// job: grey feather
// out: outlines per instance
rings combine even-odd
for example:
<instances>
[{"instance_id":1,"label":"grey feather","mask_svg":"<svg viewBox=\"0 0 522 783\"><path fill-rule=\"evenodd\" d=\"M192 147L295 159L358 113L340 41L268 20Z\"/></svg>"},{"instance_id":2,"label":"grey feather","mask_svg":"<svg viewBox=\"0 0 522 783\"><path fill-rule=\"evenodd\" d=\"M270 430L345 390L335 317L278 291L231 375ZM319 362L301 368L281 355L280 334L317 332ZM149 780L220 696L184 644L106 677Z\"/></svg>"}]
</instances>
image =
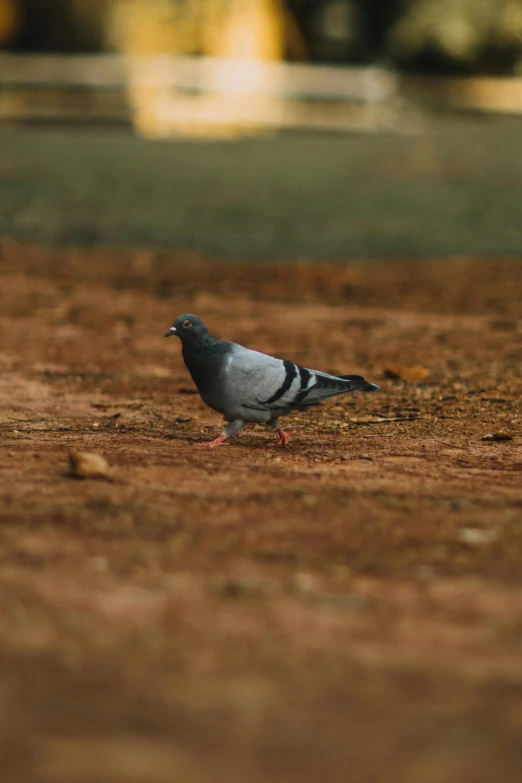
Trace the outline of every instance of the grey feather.
<instances>
[{"instance_id":1,"label":"grey feather","mask_svg":"<svg viewBox=\"0 0 522 783\"><path fill-rule=\"evenodd\" d=\"M303 367L287 360L282 360L244 347L239 344L221 341L211 337L202 321L196 316L190 314L177 317L167 335L176 334L182 339L184 360L203 400L208 406L221 413L230 424L225 429L225 437L235 433L247 422L268 423L281 433L278 418L294 409L314 405L338 395L353 391L373 391L378 389L377 385L367 382L363 377L353 375L337 376Z\"/></svg>"}]
</instances>

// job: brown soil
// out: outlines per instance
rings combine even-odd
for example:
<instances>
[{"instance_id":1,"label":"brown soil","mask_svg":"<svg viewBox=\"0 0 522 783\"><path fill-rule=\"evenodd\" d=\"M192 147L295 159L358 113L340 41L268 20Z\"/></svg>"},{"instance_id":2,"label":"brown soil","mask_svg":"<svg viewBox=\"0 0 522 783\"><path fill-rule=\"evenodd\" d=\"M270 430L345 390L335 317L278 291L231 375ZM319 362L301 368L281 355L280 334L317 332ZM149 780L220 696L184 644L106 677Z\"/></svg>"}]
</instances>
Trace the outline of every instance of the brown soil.
<instances>
[{"instance_id":1,"label":"brown soil","mask_svg":"<svg viewBox=\"0 0 522 783\"><path fill-rule=\"evenodd\" d=\"M520 405L520 363L522 356L522 264L515 262L442 261L351 264L231 265L166 253L54 251L5 243L1 250L0 311L1 486L0 491L0 711L3 781L49 783L312 783L320 780L389 783L485 783L522 780L522 411ZM162 339L174 315L197 311L219 335L328 371L360 373L382 385L378 394L347 396L285 420L293 435L289 448L278 448L272 431L254 426L217 450L196 449L192 444L220 433L220 418L201 403L183 366L178 341ZM101 453L113 468L109 480L76 480L66 475L70 450ZM388 365L423 366L431 372L424 383L385 379ZM481 438L506 430L514 439L495 443Z\"/></svg>"}]
</instances>

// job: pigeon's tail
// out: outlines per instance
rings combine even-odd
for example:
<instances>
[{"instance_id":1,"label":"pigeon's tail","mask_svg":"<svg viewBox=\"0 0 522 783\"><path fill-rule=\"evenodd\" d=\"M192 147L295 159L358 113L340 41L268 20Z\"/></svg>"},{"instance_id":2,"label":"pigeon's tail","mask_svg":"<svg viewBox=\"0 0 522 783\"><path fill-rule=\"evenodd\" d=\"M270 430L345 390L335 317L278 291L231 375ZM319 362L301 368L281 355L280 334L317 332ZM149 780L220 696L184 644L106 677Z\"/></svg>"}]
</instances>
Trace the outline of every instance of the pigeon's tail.
<instances>
[{"instance_id":1,"label":"pigeon's tail","mask_svg":"<svg viewBox=\"0 0 522 783\"><path fill-rule=\"evenodd\" d=\"M362 376L354 375L350 375L336 376L318 371L306 371L311 373L311 378L313 382L310 388L300 391L293 402L293 407L313 405L342 394L361 391L366 392L375 391L380 387L365 380Z\"/></svg>"},{"instance_id":2,"label":"pigeon's tail","mask_svg":"<svg viewBox=\"0 0 522 783\"><path fill-rule=\"evenodd\" d=\"M336 377L342 380L350 383L351 387L350 391L372 392L378 390L379 386L373 383L366 381L362 376L354 375L344 375Z\"/></svg>"}]
</instances>

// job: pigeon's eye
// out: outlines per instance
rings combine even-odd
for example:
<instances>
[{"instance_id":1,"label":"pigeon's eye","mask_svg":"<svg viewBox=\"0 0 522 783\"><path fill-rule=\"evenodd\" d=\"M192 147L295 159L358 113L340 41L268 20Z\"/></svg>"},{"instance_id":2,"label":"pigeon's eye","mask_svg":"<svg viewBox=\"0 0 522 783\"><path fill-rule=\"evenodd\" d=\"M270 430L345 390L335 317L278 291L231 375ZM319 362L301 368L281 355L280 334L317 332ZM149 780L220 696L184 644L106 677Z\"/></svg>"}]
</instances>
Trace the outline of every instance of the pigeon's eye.
<instances>
[{"instance_id":1,"label":"pigeon's eye","mask_svg":"<svg viewBox=\"0 0 522 783\"><path fill-rule=\"evenodd\" d=\"M183 326L184 328L188 328L192 325L190 319L189 321L188 319L183 322Z\"/></svg>"}]
</instances>

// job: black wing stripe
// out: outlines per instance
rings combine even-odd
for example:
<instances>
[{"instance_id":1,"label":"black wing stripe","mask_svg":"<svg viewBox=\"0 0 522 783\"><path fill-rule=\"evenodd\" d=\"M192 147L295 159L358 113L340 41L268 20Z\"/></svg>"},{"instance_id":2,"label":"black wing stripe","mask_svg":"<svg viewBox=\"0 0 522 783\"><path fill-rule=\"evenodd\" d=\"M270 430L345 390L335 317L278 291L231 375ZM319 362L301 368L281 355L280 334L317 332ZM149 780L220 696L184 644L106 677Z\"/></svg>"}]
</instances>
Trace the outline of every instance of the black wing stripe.
<instances>
[{"instance_id":1,"label":"black wing stripe","mask_svg":"<svg viewBox=\"0 0 522 783\"><path fill-rule=\"evenodd\" d=\"M286 360L283 362L286 373L285 378L280 388L267 400L261 403L269 405L277 401L288 391L297 375L297 367L290 361Z\"/></svg>"},{"instance_id":2,"label":"black wing stripe","mask_svg":"<svg viewBox=\"0 0 522 783\"><path fill-rule=\"evenodd\" d=\"M301 402L308 394L311 389L308 389L307 386L312 375L310 371L304 367L298 366L300 377L300 389L295 398L292 404L297 404Z\"/></svg>"},{"instance_id":3,"label":"black wing stripe","mask_svg":"<svg viewBox=\"0 0 522 783\"><path fill-rule=\"evenodd\" d=\"M312 375L312 374L309 370L301 366L298 366L300 377L300 391L305 390Z\"/></svg>"}]
</instances>

